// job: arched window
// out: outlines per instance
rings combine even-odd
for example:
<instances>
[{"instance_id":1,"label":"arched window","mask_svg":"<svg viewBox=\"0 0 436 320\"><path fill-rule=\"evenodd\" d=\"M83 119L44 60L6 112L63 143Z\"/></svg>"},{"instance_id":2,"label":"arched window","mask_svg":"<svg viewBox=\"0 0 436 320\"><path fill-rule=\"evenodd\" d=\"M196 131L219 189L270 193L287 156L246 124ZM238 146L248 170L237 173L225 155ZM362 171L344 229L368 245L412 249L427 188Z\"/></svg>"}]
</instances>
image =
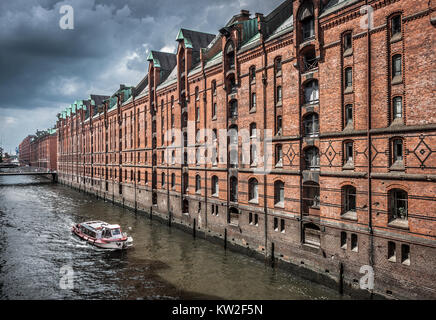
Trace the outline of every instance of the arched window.
<instances>
[{"instance_id":1,"label":"arched window","mask_svg":"<svg viewBox=\"0 0 436 320\"><path fill-rule=\"evenodd\" d=\"M401 221L408 221L408 196L407 192L401 189L394 189L389 191L389 222L399 219Z\"/></svg>"},{"instance_id":2,"label":"arched window","mask_svg":"<svg viewBox=\"0 0 436 320\"><path fill-rule=\"evenodd\" d=\"M174 188L175 186L175 173L172 173L171 176L171 187Z\"/></svg>"},{"instance_id":3,"label":"arched window","mask_svg":"<svg viewBox=\"0 0 436 320\"><path fill-rule=\"evenodd\" d=\"M165 174L166 173L162 172L161 177L162 183L162 187L166 186L165 185Z\"/></svg>"},{"instance_id":4,"label":"arched window","mask_svg":"<svg viewBox=\"0 0 436 320\"><path fill-rule=\"evenodd\" d=\"M200 175L196 175L196 179L195 188L196 192L199 192L201 188L201 179Z\"/></svg>"},{"instance_id":5,"label":"arched window","mask_svg":"<svg viewBox=\"0 0 436 320\"><path fill-rule=\"evenodd\" d=\"M304 97L305 103L311 103L309 104L316 103L319 101L319 90L318 81L316 80L311 80L304 85Z\"/></svg>"},{"instance_id":6,"label":"arched window","mask_svg":"<svg viewBox=\"0 0 436 320\"><path fill-rule=\"evenodd\" d=\"M354 186L348 185L343 187L342 188L341 192L342 196L342 214L351 214L355 215L356 209L356 189Z\"/></svg>"},{"instance_id":7,"label":"arched window","mask_svg":"<svg viewBox=\"0 0 436 320\"><path fill-rule=\"evenodd\" d=\"M214 196L218 196L219 192L219 183L218 178L217 176L213 176L212 179L212 195Z\"/></svg>"},{"instance_id":8,"label":"arched window","mask_svg":"<svg viewBox=\"0 0 436 320\"><path fill-rule=\"evenodd\" d=\"M230 201L233 202L237 202L238 200L238 181L236 177L231 177L230 180Z\"/></svg>"},{"instance_id":9,"label":"arched window","mask_svg":"<svg viewBox=\"0 0 436 320\"><path fill-rule=\"evenodd\" d=\"M275 206L284 206L284 184L282 181L278 180L279 181L275 181L274 186L274 192Z\"/></svg>"},{"instance_id":10,"label":"arched window","mask_svg":"<svg viewBox=\"0 0 436 320\"><path fill-rule=\"evenodd\" d=\"M313 113L306 115L303 119L304 131L304 135L307 137L317 137L319 134L319 118L317 113Z\"/></svg>"},{"instance_id":11,"label":"arched window","mask_svg":"<svg viewBox=\"0 0 436 320\"><path fill-rule=\"evenodd\" d=\"M319 160L319 152L317 147L308 147L310 148L306 149L304 153L305 157L305 161L306 169L309 170L318 170L320 165Z\"/></svg>"},{"instance_id":12,"label":"arched window","mask_svg":"<svg viewBox=\"0 0 436 320\"><path fill-rule=\"evenodd\" d=\"M305 1L301 7L300 6L299 15L299 19L301 26L301 35L302 41L305 41L311 39L314 35L314 21L313 6L311 2L312 1Z\"/></svg>"},{"instance_id":13,"label":"arched window","mask_svg":"<svg viewBox=\"0 0 436 320\"><path fill-rule=\"evenodd\" d=\"M249 192L249 201L257 202L258 200L258 183L257 179L253 178L250 179L248 184L249 186L248 194Z\"/></svg>"}]
</instances>

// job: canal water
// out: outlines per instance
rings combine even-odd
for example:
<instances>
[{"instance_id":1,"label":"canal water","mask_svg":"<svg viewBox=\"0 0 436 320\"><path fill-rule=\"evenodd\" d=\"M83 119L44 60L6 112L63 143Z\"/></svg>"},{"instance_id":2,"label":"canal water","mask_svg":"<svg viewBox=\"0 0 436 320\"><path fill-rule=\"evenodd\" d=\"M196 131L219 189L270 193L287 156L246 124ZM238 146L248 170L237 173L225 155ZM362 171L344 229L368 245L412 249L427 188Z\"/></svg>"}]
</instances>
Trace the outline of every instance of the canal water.
<instances>
[{"instance_id":1,"label":"canal water","mask_svg":"<svg viewBox=\"0 0 436 320\"><path fill-rule=\"evenodd\" d=\"M53 184L41 177L10 176L0 178L0 299L343 299L336 291L300 278L290 273L268 267L261 261L223 249L220 245L200 239L193 239L191 235L141 215L57 184ZM105 251L89 245L72 235L70 229L74 223L96 219L118 224L134 238L134 248L124 252ZM61 283L64 275L60 269L66 266L73 271L73 288L62 289Z\"/></svg>"}]
</instances>

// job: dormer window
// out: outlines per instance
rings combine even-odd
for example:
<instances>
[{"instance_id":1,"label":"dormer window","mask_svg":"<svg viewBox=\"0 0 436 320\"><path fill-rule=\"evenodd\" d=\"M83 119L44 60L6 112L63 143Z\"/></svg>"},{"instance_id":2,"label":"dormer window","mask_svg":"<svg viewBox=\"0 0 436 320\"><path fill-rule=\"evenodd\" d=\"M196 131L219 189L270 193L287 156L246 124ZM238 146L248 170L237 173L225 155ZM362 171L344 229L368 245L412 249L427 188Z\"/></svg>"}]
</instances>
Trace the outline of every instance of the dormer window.
<instances>
[{"instance_id":1,"label":"dormer window","mask_svg":"<svg viewBox=\"0 0 436 320\"><path fill-rule=\"evenodd\" d=\"M226 54L227 58L228 70L232 70L235 69L235 53L234 49L233 44L231 41L227 47Z\"/></svg>"},{"instance_id":2,"label":"dormer window","mask_svg":"<svg viewBox=\"0 0 436 320\"><path fill-rule=\"evenodd\" d=\"M303 42L310 39L315 36L314 35L314 23L313 6L311 2L309 1L305 1L307 2L304 2L300 9L299 18L299 20L301 24L301 30L302 42Z\"/></svg>"}]
</instances>

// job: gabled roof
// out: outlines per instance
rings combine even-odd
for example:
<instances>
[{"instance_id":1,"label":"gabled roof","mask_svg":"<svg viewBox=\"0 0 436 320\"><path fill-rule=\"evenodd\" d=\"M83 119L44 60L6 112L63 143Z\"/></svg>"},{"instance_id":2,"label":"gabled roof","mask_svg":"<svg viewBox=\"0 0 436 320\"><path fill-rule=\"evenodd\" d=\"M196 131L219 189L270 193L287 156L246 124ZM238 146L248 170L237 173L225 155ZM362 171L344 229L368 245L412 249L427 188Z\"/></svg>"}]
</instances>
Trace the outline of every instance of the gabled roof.
<instances>
[{"instance_id":1,"label":"gabled roof","mask_svg":"<svg viewBox=\"0 0 436 320\"><path fill-rule=\"evenodd\" d=\"M102 104L103 102L109 98L109 96L98 95L90 94L91 104L98 106Z\"/></svg>"},{"instance_id":2,"label":"gabled roof","mask_svg":"<svg viewBox=\"0 0 436 320\"><path fill-rule=\"evenodd\" d=\"M286 27L294 21L289 18L293 16L293 0L286 0L269 14L264 18L266 30L264 30L265 34L265 39L271 36L275 33L279 32L284 28L283 24L287 21Z\"/></svg>"},{"instance_id":3,"label":"gabled roof","mask_svg":"<svg viewBox=\"0 0 436 320\"><path fill-rule=\"evenodd\" d=\"M175 54L163 52L155 51L150 51L147 58L148 61L153 61L154 66L163 70L171 71L177 63L176 56Z\"/></svg>"},{"instance_id":4,"label":"gabled roof","mask_svg":"<svg viewBox=\"0 0 436 320\"><path fill-rule=\"evenodd\" d=\"M153 65L156 67L160 68L160 82L156 85L158 85L164 82L171 73L176 66L177 64L177 59L175 54L163 52L155 51L150 51L150 52L147 58L148 61L153 61Z\"/></svg>"},{"instance_id":5,"label":"gabled roof","mask_svg":"<svg viewBox=\"0 0 436 320\"><path fill-rule=\"evenodd\" d=\"M212 34L201 32L185 29L181 28L179 32L176 39L178 41L184 41L186 47L189 48L196 50L200 50L201 48L205 48L214 40L215 36L216 35Z\"/></svg>"}]
</instances>

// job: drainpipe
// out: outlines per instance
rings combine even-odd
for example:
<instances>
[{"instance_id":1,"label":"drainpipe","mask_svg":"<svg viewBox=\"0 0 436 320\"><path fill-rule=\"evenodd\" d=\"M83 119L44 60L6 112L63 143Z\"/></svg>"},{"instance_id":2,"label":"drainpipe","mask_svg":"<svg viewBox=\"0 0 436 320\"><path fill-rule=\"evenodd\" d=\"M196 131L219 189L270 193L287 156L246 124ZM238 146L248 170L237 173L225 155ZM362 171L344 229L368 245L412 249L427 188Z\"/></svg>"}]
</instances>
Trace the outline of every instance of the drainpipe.
<instances>
[{"instance_id":1,"label":"drainpipe","mask_svg":"<svg viewBox=\"0 0 436 320\"><path fill-rule=\"evenodd\" d=\"M204 68L203 51L200 51L200 58L202 62L202 71L204 83L204 94L203 98L204 104L204 128L208 127L207 126L206 120L207 110L207 86L206 73ZM206 229L208 225L207 221L208 211L208 178L207 161L205 161L205 186L204 191L205 189L205 194L204 198L205 204L204 208L205 214L205 227ZM210 141L207 141L206 145L208 145ZM208 157L209 159L209 153L208 155L207 159Z\"/></svg>"},{"instance_id":2,"label":"drainpipe","mask_svg":"<svg viewBox=\"0 0 436 320\"><path fill-rule=\"evenodd\" d=\"M136 90L132 89L132 100L133 108L134 126L133 130L134 134L134 141L133 145L137 145L137 121L139 121L139 118L138 120L136 115L135 100L135 91ZM138 145L135 152L134 161L135 170L134 181L134 192L135 198L134 196L135 206L135 214L137 211L137 175L138 177L137 168L137 154L139 146Z\"/></svg>"},{"instance_id":3,"label":"drainpipe","mask_svg":"<svg viewBox=\"0 0 436 320\"><path fill-rule=\"evenodd\" d=\"M265 260L267 259L268 253L268 230L267 195L267 176L266 172L265 167L267 163L267 159L266 150L267 146L265 137L265 133L267 128L267 65L268 67L267 54L264 39L262 26L263 14L256 14L258 19L258 28L260 35L261 46L263 55L263 71L262 75L263 95L263 142L264 164L264 181L263 186L264 200L263 198L264 206L264 236Z\"/></svg>"},{"instance_id":4,"label":"drainpipe","mask_svg":"<svg viewBox=\"0 0 436 320\"><path fill-rule=\"evenodd\" d=\"M374 264L374 241L373 237L372 214L372 196L371 191L372 187L371 174L371 168L372 170L371 161L372 156L371 153L371 132L370 134L371 126L371 75L371 44L370 31L369 24L367 30L367 139L368 161L368 211L369 221L368 225L369 229L369 263L372 268ZM368 6L368 0L365 1L366 6ZM370 17L368 17L368 24L369 22Z\"/></svg>"}]
</instances>

